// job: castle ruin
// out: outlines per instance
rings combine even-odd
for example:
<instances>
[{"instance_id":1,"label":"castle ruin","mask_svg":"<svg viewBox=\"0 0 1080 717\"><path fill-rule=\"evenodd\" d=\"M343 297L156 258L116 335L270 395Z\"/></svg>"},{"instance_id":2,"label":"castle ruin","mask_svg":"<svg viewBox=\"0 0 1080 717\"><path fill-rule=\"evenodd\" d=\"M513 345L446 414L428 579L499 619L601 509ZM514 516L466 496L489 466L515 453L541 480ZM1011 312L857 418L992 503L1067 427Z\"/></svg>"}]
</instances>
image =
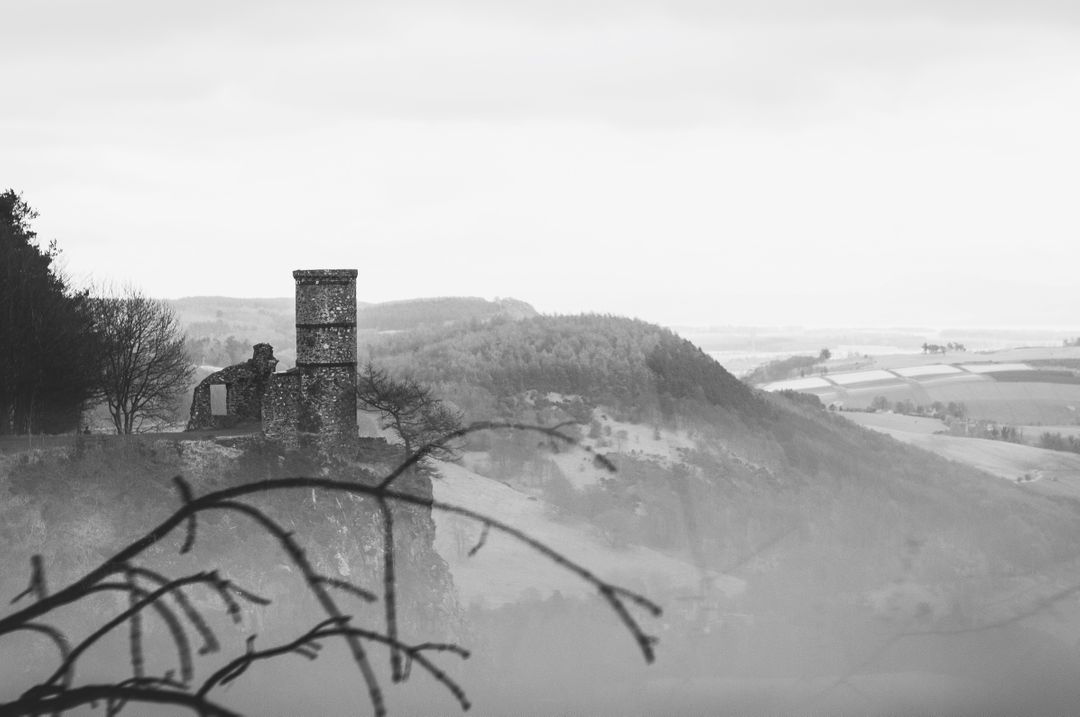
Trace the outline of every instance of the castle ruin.
<instances>
[{"instance_id":1,"label":"castle ruin","mask_svg":"<svg viewBox=\"0 0 1080 717\"><path fill-rule=\"evenodd\" d=\"M261 421L263 396L278 363L269 344L261 343L253 346L253 357L244 362L227 367L208 376L195 388L187 430L220 429Z\"/></svg>"},{"instance_id":2,"label":"castle ruin","mask_svg":"<svg viewBox=\"0 0 1080 717\"><path fill-rule=\"evenodd\" d=\"M222 428L257 422L266 436L289 448L330 449L357 437L356 398L357 341L356 326L356 280L358 273L355 269L295 270L296 367L285 372L273 373L277 362L268 343L255 345L253 358L212 374L195 388L188 430Z\"/></svg>"}]
</instances>

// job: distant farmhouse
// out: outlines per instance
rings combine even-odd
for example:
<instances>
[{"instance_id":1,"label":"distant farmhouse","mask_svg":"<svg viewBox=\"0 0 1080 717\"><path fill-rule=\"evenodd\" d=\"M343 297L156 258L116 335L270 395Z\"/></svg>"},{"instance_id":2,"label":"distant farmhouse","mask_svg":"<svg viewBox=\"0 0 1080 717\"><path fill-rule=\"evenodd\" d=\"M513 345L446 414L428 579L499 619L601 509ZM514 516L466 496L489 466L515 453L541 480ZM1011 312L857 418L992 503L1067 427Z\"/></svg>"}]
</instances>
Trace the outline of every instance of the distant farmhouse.
<instances>
[{"instance_id":1,"label":"distant farmhouse","mask_svg":"<svg viewBox=\"0 0 1080 717\"><path fill-rule=\"evenodd\" d=\"M294 270L297 356L296 367L284 372L274 372L278 362L269 343L254 345L252 358L216 372L206 378L195 388L187 431L259 425L265 435L289 448L326 447L357 437L356 366L357 362L356 303L356 280L358 273L355 269Z\"/></svg>"}]
</instances>

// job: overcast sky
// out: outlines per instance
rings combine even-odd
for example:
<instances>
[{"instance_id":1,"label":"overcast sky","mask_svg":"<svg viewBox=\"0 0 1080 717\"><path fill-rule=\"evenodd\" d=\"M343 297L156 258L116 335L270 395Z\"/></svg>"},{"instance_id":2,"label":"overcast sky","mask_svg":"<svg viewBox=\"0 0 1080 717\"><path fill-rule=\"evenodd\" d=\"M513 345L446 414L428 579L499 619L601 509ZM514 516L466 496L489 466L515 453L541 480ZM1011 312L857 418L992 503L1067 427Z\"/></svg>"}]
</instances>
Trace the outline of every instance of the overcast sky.
<instances>
[{"instance_id":1,"label":"overcast sky","mask_svg":"<svg viewBox=\"0 0 1080 717\"><path fill-rule=\"evenodd\" d=\"M445 295L513 296L549 313L608 312L669 324L904 325L1080 325L1076 312L1080 264L1080 3L1073 0L480 0L306 1L0 0L0 189L14 187L39 211L38 233L59 243L73 276L137 282L153 295L291 296L293 268L359 268L362 302Z\"/></svg>"}]
</instances>

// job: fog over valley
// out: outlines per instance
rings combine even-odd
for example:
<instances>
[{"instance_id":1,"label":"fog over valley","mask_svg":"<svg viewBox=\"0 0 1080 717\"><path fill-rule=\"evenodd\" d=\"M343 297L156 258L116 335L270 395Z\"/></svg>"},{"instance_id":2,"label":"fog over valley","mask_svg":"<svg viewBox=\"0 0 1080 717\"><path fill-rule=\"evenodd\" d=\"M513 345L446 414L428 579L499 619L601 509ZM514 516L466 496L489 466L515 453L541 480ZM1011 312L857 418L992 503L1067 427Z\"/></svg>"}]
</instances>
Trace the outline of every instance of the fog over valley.
<instances>
[{"instance_id":1,"label":"fog over valley","mask_svg":"<svg viewBox=\"0 0 1080 717\"><path fill-rule=\"evenodd\" d=\"M1080 10L1053 0L605 2L204 2L174 7L123 0L15 2L0 22L0 355L0 714L17 715L776 715L1063 715L1080 703L1080 325L1075 312Z\"/></svg>"}]
</instances>

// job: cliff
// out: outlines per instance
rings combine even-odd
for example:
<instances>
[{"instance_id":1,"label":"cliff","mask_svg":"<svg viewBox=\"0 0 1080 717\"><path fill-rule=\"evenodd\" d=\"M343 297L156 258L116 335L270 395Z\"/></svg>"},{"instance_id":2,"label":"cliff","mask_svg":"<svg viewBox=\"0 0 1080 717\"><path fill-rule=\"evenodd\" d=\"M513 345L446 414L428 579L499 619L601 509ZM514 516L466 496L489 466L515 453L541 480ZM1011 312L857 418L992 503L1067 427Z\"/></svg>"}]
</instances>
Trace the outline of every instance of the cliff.
<instances>
[{"instance_id":1,"label":"cliff","mask_svg":"<svg viewBox=\"0 0 1080 717\"><path fill-rule=\"evenodd\" d=\"M10 598L22 592L29 578L31 555L42 555L48 585L55 590L73 581L158 524L182 502L171 479L181 474L197 494L254 481L289 476L319 476L373 483L395 466L399 452L381 441L369 440L357 457L331 469L313 464L297 453L284 454L255 436L205 441L178 434L175 439L105 436L82 437L72 448L4 456L0 466L0 594ZM321 619L319 610L281 545L245 515L224 510L200 513L194 548L188 556L179 554L185 536L182 529L151 548L139 564L174 578L212 568L239 586L271 601L267 606L244 603L242 632L260 634L260 643L295 637ZM382 524L374 501L346 494L285 490L256 495L248 501L295 536L318 573L346 581L382 595ZM394 509L399 607L403 640L448 638L456 622L457 609L446 565L433 549L435 527L427 508L397 505ZM356 625L382 630L382 600L368 605L343 592L338 601ZM214 619L224 618L225 608L210 590L191 587L192 600ZM430 497L430 480L424 475L401 480L399 490ZM78 603L74 612L100 623L100 604ZM230 657L243 642L234 640Z\"/></svg>"}]
</instances>

